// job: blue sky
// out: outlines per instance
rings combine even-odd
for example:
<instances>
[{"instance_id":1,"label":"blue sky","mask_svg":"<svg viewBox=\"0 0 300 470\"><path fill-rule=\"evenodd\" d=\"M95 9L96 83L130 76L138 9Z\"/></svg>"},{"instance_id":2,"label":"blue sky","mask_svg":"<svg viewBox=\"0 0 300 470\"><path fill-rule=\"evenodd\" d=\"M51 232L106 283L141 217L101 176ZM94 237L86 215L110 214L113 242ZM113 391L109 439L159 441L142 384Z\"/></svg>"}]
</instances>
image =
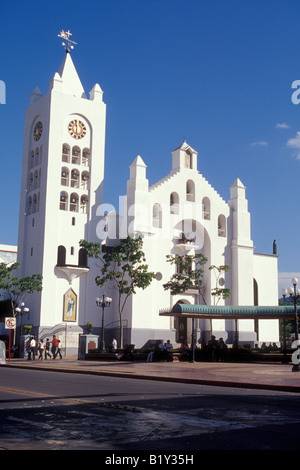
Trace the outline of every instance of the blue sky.
<instances>
[{"instance_id":1,"label":"blue sky","mask_svg":"<svg viewBox=\"0 0 300 470\"><path fill-rule=\"evenodd\" d=\"M104 194L106 202L118 206L118 195L125 194L130 165L137 155L141 155L147 165L147 176L151 185L167 174L171 167L171 151L180 145L184 138L198 153L198 169L226 201L230 198L229 187L238 176L244 184L252 218L252 238L257 252L272 253L273 238L277 240L280 271L300 271L300 228L299 203L300 181L300 106L292 103L292 83L300 78L300 57L299 0L279 0L153 0L43 1L0 1L1 28L0 33L0 79L6 84L6 104L0 104L0 181L1 211L0 244L17 244L19 198L25 109L29 103L29 96L36 85L46 94L49 82L62 63L65 52L57 35L63 29L70 29L77 44L71 55L86 92L97 82L102 86L107 107L106 161Z\"/></svg>"}]
</instances>

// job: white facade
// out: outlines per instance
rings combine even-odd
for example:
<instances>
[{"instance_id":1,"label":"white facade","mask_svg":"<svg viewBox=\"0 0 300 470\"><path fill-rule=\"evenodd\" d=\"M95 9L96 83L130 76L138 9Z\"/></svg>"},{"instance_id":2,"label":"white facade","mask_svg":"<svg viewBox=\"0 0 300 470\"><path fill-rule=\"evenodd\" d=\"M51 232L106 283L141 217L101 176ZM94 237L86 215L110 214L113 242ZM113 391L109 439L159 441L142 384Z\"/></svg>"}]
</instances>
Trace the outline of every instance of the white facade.
<instances>
[{"instance_id":1,"label":"white facade","mask_svg":"<svg viewBox=\"0 0 300 470\"><path fill-rule=\"evenodd\" d=\"M81 325L98 320L95 303L95 299L99 294L94 282L95 275L92 267L88 268L86 260L79 251L79 240L84 239L95 239L96 211L102 200L104 169L106 106L102 98L103 93L99 85L95 85L87 98L73 63L70 53L67 52L61 67L50 82L49 90L43 97L36 87L30 98L30 104L26 111L24 137L18 251L18 258L21 276L39 273L43 275L43 290L41 294L29 295L26 303L30 310L30 321L33 325L33 332L40 335L55 333L62 336L63 345L77 351L78 332L82 332Z\"/></svg>"},{"instance_id":2,"label":"white facade","mask_svg":"<svg viewBox=\"0 0 300 470\"><path fill-rule=\"evenodd\" d=\"M197 153L185 142L172 153L172 168L167 176L150 187L146 175L146 166L140 155L132 163L121 217L115 213L108 214L108 232L101 233L99 221L103 192L106 107L100 86L96 84L87 98L68 51L61 67L50 82L49 91L43 96L37 88L32 94L25 119L18 252L21 276L41 273L43 277L43 293L28 296L26 304L30 309L30 320L37 335L43 337L55 334L60 337L68 351L75 352L78 348L78 336L88 321L100 329L101 314L94 301L102 293L94 282L98 271L91 260L87 261L79 252L79 240L84 239L89 241L115 243L116 239L131 233L142 233L144 237L144 249L149 269L157 273L156 278L146 290L140 290L128 301L124 315L125 331L124 342L140 347L150 339L178 341L180 325L172 318L159 316L159 309L170 308L179 300L195 304L214 304L211 289L218 286L217 282L231 289L231 297L227 305L278 305L277 256L256 254L251 237L251 222L244 186L238 178L230 189L230 198L227 203L197 170ZM208 258L204 275L204 288L200 299L195 291L173 297L162 287L174 274L174 267L166 262L166 254L202 253ZM267 341L278 342L278 321L268 321L267 329L263 322L238 321L240 340L252 344ZM197 340L208 339L211 333L233 342L236 322L225 320L199 320L197 326ZM107 340L118 335L119 318L115 293L107 287L104 292L114 299L104 322L116 327L106 329ZM209 266L230 265L230 269L218 282ZM189 320L185 326L186 335L189 340L191 326Z\"/></svg>"},{"instance_id":3,"label":"white facade","mask_svg":"<svg viewBox=\"0 0 300 470\"><path fill-rule=\"evenodd\" d=\"M231 290L231 298L226 301L226 305L246 306L255 305L278 305L277 255L264 255L255 253L251 235L251 220L246 197L246 188L238 178L230 188L230 200L226 203L197 169L197 153L184 141L181 146L172 152L172 169L167 176L150 187L146 175L146 166L141 157L137 157L131 165L124 210L120 222L120 237L133 233L142 233L144 238L144 249L149 270L157 273L157 277L147 289L138 291L131 300L124 315L124 326L128 328L127 339L138 347L150 339L170 339L173 343L179 340L178 320L159 315L159 310L164 308L171 309L174 304L180 300L187 303L213 305L216 301L210 290L223 285ZM162 285L169 281L176 267L166 262L166 254L193 254L202 253L207 257L208 261L204 268L204 287L200 298L195 290L183 295L172 296ZM239 320L238 325L240 343L258 344L263 341L279 342L278 320L261 321ZM207 341L212 333L233 344L236 326L234 320L197 320L197 342ZM214 270L208 270L212 266L230 265L230 271L223 274L222 279L217 280ZM108 216L108 237L114 239L115 226L113 214L111 221ZM190 340L191 320L185 327L188 341ZM225 300L219 300L218 306L224 304ZM108 294L113 297L113 290Z\"/></svg>"}]
</instances>

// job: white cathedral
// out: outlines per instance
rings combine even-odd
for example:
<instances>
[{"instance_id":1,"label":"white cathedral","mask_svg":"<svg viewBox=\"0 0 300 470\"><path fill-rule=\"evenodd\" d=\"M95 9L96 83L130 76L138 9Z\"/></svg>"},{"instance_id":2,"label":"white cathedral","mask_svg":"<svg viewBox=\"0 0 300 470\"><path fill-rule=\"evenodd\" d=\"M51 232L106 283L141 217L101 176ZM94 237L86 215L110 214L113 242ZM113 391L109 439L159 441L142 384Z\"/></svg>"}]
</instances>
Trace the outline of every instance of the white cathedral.
<instances>
[{"instance_id":1,"label":"white cathedral","mask_svg":"<svg viewBox=\"0 0 300 470\"><path fill-rule=\"evenodd\" d=\"M131 164L126 194L122 198L122 209L119 213L112 211L104 216L103 192L104 176L106 108L101 87L96 83L87 97L68 48L62 65L50 82L49 91L43 96L37 87L31 95L25 118L18 248L18 258L21 276L39 273L44 277L42 294L30 294L26 300L26 306L30 308L30 317L27 322L33 325L33 333L42 338L55 334L61 339L68 355L78 352L79 336L87 322L94 323L94 331L100 334L102 313L95 301L104 291L112 300L112 304L105 312L105 327L106 343L110 342L114 335L118 338L119 318L115 293L109 286L102 290L94 283L100 267L92 260L87 260L79 245L81 238L93 242L109 243L130 233L142 233L144 240L143 248L150 271L156 272L156 277L147 289L137 291L128 302L123 316L124 342L140 347L153 338L176 343L179 337L179 325L175 318L158 315L161 309L171 309L177 302L212 305L214 301L210 291L215 287L225 286L231 290L231 296L225 305L242 306L278 306L278 278L277 255L255 253L251 233L251 218L249 213L245 187L239 179L235 180L230 189L230 198L227 203L208 182L197 169L197 152L185 141L172 152L171 171L165 178L150 186L146 174L146 165L139 155ZM203 298L192 290L180 296L173 296L162 287L174 273L174 266L166 262L166 254L202 253L209 259L205 266ZM239 338L242 343L279 342L278 320L244 320L238 320ZM233 343L236 325L232 320L196 320L197 341L208 340L210 335L221 336L229 343ZM229 265L231 270L217 280L211 266ZM188 318L186 326L186 335L189 343L191 326ZM100 220L107 226L104 232L98 229Z\"/></svg>"}]
</instances>

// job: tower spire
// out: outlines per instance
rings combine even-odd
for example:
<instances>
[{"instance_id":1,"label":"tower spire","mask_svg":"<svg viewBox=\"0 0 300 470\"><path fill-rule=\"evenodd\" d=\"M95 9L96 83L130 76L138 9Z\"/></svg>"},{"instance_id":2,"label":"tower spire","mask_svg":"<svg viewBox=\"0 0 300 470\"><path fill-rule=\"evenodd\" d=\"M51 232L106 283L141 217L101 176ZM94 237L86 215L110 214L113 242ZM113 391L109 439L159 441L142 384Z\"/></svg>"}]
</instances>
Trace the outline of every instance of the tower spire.
<instances>
[{"instance_id":1,"label":"tower spire","mask_svg":"<svg viewBox=\"0 0 300 470\"><path fill-rule=\"evenodd\" d=\"M74 49L74 44L78 44L75 42L70 40L70 36L72 36L72 32L71 34L70 30L66 31L62 30L58 36L59 37L60 37L65 40L61 44L65 47L66 53L70 53L70 49Z\"/></svg>"}]
</instances>

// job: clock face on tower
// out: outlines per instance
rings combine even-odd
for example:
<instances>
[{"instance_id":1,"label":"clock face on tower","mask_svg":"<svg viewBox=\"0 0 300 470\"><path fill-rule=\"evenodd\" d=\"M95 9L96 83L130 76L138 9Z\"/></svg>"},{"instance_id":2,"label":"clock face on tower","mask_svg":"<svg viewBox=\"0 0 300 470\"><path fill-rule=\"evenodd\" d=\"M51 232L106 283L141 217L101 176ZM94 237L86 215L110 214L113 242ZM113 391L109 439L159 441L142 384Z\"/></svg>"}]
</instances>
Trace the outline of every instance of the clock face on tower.
<instances>
[{"instance_id":1,"label":"clock face on tower","mask_svg":"<svg viewBox=\"0 0 300 470\"><path fill-rule=\"evenodd\" d=\"M80 139L84 137L86 134L86 128L85 124L81 121L77 119L75 119L71 121L68 126L68 130L71 136L76 139Z\"/></svg>"},{"instance_id":2,"label":"clock face on tower","mask_svg":"<svg viewBox=\"0 0 300 470\"><path fill-rule=\"evenodd\" d=\"M40 120L35 126L33 132L33 136L35 141L38 141L40 138L41 137L43 128L42 123Z\"/></svg>"}]
</instances>

